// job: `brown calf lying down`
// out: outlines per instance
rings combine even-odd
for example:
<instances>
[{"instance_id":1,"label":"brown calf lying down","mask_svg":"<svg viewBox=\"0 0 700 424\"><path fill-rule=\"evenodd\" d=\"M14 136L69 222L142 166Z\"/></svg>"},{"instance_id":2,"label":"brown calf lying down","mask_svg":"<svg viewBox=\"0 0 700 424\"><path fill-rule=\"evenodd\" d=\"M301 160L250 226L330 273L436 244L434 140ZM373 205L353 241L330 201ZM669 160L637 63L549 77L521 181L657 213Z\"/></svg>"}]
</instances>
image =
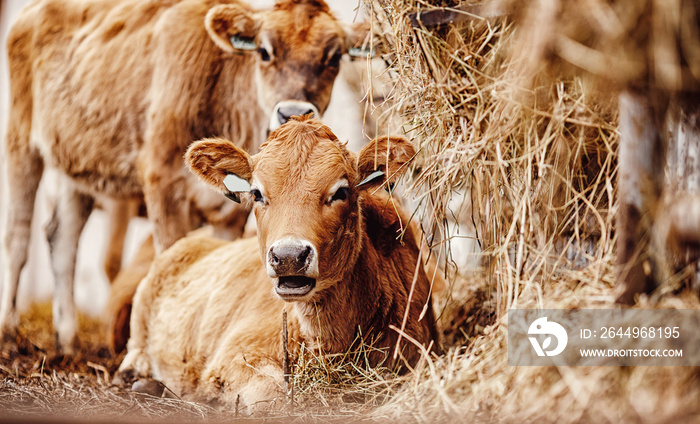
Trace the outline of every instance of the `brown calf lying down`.
<instances>
[{"instance_id":1,"label":"brown calf lying down","mask_svg":"<svg viewBox=\"0 0 700 424\"><path fill-rule=\"evenodd\" d=\"M125 348L130 335L130 321L133 298L139 284L147 275L155 256L152 236L149 236L143 243L130 263L119 271L112 281L110 294L103 318L105 325L105 332L110 349L115 354L121 353ZM426 273L432 284L432 293L437 294L447 287L443 272L439 269L436 255L430 253L425 243L422 248L422 252ZM213 236L213 227L204 227L188 233L188 237L201 236ZM418 230L415 221L411 221L410 225L413 227L414 235ZM243 237L247 237L245 232Z\"/></svg>"},{"instance_id":2,"label":"brown calf lying down","mask_svg":"<svg viewBox=\"0 0 700 424\"><path fill-rule=\"evenodd\" d=\"M146 277L156 255L152 235L145 239L129 264L120 270L112 280L110 288L110 295L103 316L108 344L113 353L118 354L124 350L130 335L130 328L129 323L131 315L133 298L139 283ZM188 233L188 237L216 237L214 227L206 226ZM445 285L441 279L439 283Z\"/></svg>"},{"instance_id":3,"label":"brown calf lying down","mask_svg":"<svg viewBox=\"0 0 700 424\"><path fill-rule=\"evenodd\" d=\"M154 377L182 398L233 405L238 398L251 409L279 394L283 383L281 324L282 310L287 310L291 356L300 343L325 354L346 352L359 335L385 351L373 351L368 359L375 365L387 356L393 365L391 352L400 334L389 326L404 328L405 334L429 349L435 349L437 336L430 294L430 282L421 266L417 236L404 211L379 187L385 178L365 179L379 167L391 183L416 152L409 142L400 137L381 137L369 143L358 156L348 151L327 127L312 119L295 119L273 132L259 154L250 156L225 139L206 139L192 144L186 155L187 166L204 181L221 191L251 191L259 238L231 242L199 237L182 239L155 259L147 277L140 283L134 300L128 353L120 367L120 377ZM413 365L420 357L420 349L404 339L401 343L402 357Z\"/></svg>"}]
</instances>

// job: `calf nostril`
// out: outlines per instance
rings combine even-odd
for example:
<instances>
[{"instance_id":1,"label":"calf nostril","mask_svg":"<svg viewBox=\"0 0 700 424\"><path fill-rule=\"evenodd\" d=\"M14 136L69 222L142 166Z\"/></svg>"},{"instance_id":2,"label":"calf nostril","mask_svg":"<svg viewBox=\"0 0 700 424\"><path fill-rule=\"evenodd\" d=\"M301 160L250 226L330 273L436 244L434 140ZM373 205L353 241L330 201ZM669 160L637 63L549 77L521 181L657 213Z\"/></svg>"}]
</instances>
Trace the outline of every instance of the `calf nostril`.
<instances>
[{"instance_id":1,"label":"calf nostril","mask_svg":"<svg viewBox=\"0 0 700 424\"><path fill-rule=\"evenodd\" d=\"M270 254L270 264L273 266L277 266L281 263L280 262L279 258L275 255L273 251L271 249Z\"/></svg>"},{"instance_id":2,"label":"calf nostril","mask_svg":"<svg viewBox=\"0 0 700 424\"><path fill-rule=\"evenodd\" d=\"M298 261L301 266L305 265L311 252L311 247L307 246L306 246L303 251L301 251L298 257Z\"/></svg>"},{"instance_id":3,"label":"calf nostril","mask_svg":"<svg viewBox=\"0 0 700 424\"><path fill-rule=\"evenodd\" d=\"M298 106L286 106L284 107L280 107L277 111L278 120L282 124L286 123L293 116L301 116L309 114L314 114L314 110L310 107Z\"/></svg>"},{"instance_id":4,"label":"calf nostril","mask_svg":"<svg viewBox=\"0 0 700 424\"><path fill-rule=\"evenodd\" d=\"M281 108L277 111L278 118L280 123L283 124L287 122L291 116L286 116Z\"/></svg>"},{"instance_id":5,"label":"calf nostril","mask_svg":"<svg viewBox=\"0 0 700 424\"><path fill-rule=\"evenodd\" d=\"M312 270L316 253L314 247L308 243L291 239L293 240L284 240L277 242L268 250L267 259L267 264L269 275L278 276L305 275Z\"/></svg>"}]
</instances>

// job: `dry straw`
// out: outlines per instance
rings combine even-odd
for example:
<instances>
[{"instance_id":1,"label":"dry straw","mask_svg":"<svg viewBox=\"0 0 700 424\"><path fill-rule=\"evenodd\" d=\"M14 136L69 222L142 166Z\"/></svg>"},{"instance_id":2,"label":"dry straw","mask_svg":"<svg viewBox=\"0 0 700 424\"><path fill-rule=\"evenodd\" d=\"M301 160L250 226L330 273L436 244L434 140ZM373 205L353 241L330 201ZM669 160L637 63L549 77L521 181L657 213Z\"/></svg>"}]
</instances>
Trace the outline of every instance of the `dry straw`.
<instances>
[{"instance_id":1,"label":"dry straw","mask_svg":"<svg viewBox=\"0 0 700 424\"><path fill-rule=\"evenodd\" d=\"M697 371L688 368L618 367L507 367L506 312L509 308L614 308L614 220L616 208L617 90L631 83L666 90L693 88L683 75L694 74L693 61L683 62L700 48L695 7L689 1L583 1L553 0L497 2L496 7L507 12L499 18L483 19L472 16L454 23L428 27L411 25L409 15L439 9L457 12L470 1L386 0L367 2L394 88L381 110L383 119L399 125L421 150L421 160L416 163L413 184L424 229L433 236L434 250L445 251L449 222L458 217L462 226L473 224L482 253L482 271L457 278L442 300L447 355L416 373L374 416L383 419L413 419L417 421L570 422L669 421L697 415ZM642 297L639 307L698 308L696 293L668 296L678 288L678 283L649 298ZM467 212L451 209L455 196L466 196ZM668 43L680 33L679 47ZM666 66L659 65L659 57L667 58ZM450 325L461 325L461 333Z\"/></svg>"},{"instance_id":2,"label":"dry straw","mask_svg":"<svg viewBox=\"0 0 700 424\"><path fill-rule=\"evenodd\" d=\"M573 75L565 78L552 72L529 73L523 64L530 56L520 54L520 44L515 26L508 17L488 20L475 18L463 22L429 28L412 26L408 18L411 13L456 5L444 3L434 5L416 1L371 2L374 19L394 87L382 112L400 125L421 150L421 160L417 162L413 186L418 197L424 228L433 235L434 247L449 239L446 223L454 216L461 217L461 225L473 225L497 299L495 310L499 316L508 308L520 305L522 291L563 272L608 258L612 247L612 200L615 195L616 112L610 96L600 96L587 80ZM598 264L590 284L600 284L607 268ZM472 211L450 210L455 203L470 206ZM467 196L468 202L457 202L453 199Z\"/></svg>"}]
</instances>

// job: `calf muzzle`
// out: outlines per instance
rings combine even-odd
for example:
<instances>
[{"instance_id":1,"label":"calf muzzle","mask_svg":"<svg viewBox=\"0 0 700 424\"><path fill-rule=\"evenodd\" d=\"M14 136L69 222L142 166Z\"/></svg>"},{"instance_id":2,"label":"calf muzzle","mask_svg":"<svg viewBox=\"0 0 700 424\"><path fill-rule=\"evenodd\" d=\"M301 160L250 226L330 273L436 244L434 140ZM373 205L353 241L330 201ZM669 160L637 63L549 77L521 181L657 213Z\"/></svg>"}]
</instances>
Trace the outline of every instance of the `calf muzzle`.
<instances>
[{"instance_id":1,"label":"calf muzzle","mask_svg":"<svg viewBox=\"0 0 700 424\"><path fill-rule=\"evenodd\" d=\"M278 128L289 120L292 116L302 116L312 114L316 119L320 119L321 116L319 111L316 106L311 103L303 101L283 101L276 104L272 114L269 129L272 131Z\"/></svg>"},{"instance_id":2,"label":"calf muzzle","mask_svg":"<svg viewBox=\"0 0 700 424\"><path fill-rule=\"evenodd\" d=\"M275 283L275 289L278 295L284 299L289 299L304 296L314 289L318 275L318 255L314 246L309 241L293 238L285 238L274 243L269 249L267 255L267 272Z\"/></svg>"}]
</instances>

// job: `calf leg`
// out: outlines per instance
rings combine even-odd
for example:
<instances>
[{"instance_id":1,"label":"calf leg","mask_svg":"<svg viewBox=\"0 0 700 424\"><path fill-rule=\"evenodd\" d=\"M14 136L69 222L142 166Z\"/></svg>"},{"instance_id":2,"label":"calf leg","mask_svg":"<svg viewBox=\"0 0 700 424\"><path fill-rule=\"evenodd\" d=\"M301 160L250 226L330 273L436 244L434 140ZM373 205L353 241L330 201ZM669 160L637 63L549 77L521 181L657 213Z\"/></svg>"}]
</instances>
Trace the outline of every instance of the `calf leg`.
<instances>
[{"instance_id":1,"label":"calf leg","mask_svg":"<svg viewBox=\"0 0 700 424\"><path fill-rule=\"evenodd\" d=\"M110 201L105 207L108 215L109 227L108 241L104 264L105 272L110 282L114 281L122 266L123 251L127 231L130 220L138 214L139 202L136 200L117 200L115 201Z\"/></svg>"},{"instance_id":2,"label":"calf leg","mask_svg":"<svg viewBox=\"0 0 700 424\"><path fill-rule=\"evenodd\" d=\"M119 367L113 382L121 385L132 382L139 378L152 378L149 353L147 348L149 340L149 324L151 320L152 307L156 304L159 283L158 278L149 274L139 284L133 297L130 324L130 336L126 346L127 353Z\"/></svg>"},{"instance_id":3,"label":"calf leg","mask_svg":"<svg viewBox=\"0 0 700 424\"><path fill-rule=\"evenodd\" d=\"M189 200L187 196L186 170L184 166L183 155L187 145L197 138L189 134L185 119L175 119L188 114L176 110L164 112L160 110L150 110L148 127L143 146L139 154L139 169L143 181L144 197L148 216L153 224L154 242L156 254L168 248L192 229ZM175 104L181 104L179 99L167 97L173 95L174 90L165 90L160 86L154 89L153 96L163 96Z\"/></svg>"},{"instance_id":4,"label":"calf leg","mask_svg":"<svg viewBox=\"0 0 700 424\"><path fill-rule=\"evenodd\" d=\"M60 185L60 193L53 216L46 229L52 267L55 283L53 306L53 321L56 334L56 346L59 351L72 354L75 345L77 329L77 321L74 298L74 282L75 266L79 239L85 224L92 210L94 200L91 196L81 193L65 178Z\"/></svg>"},{"instance_id":5,"label":"calf leg","mask_svg":"<svg viewBox=\"0 0 700 424\"><path fill-rule=\"evenodd\" d=\"M0 305L0 335L4 341L13 341L16 336L18 321L16 306L17 290L21 271L27 260L31 229L36 193L43 170L43 162L38 153L29 149L27 139L25 144L20 146L16 143L8 143L7 149L5 198L6 212L3 223L3 244L2 259L4 264L2 297ZM17 141L17 127L11 124L8 134L8 141Z\"/></svg>"},{"instance_id":6,"label":"calf leg","mask_svg":"<svg viewBox=\"0 0 700 424\"><path fill-rule=\"evenodd\" d=\"M105 320L108 324L108 335L110 344L114 352L118 353L125 349L130 336L130 321L133 302L138 285L147 275L155 255L152 236L146 239L130 264L121 270L113 282L105 313Z\"/></svg>"},{"instance_id":7,"label":"calf leg","mask_svg":"<svg viewBox=\"0 0 700 424\"><path fill-rule=\"evenodd\" d=\"M145 348L137 347L128 347L127 353L119 367L118 371L113 380L113 384L124 385L134 382L142 378L151 378L150 361L149 357L145 351Z\"/></svg>"},{"instance_id":8,"label":"calf leg","mask_svg":"<svg viewBox=\"0 0 700 424\"><path fill-rule=\"evenodd\" d=\"M244 354L241 352L231 360L223 362L224 366L212 367L207 366L202 372L198 396L200 401L212 403L221 403L225 405L238 405L245 413L252 414L269 409L273 403L285 399L285 390L284 373L281 365L269 357L256 355L253 351ZM209 364L222 364L215 357Z\"/></svg>"},{"instance_id":9,"label":"calf leg","mask_svg":"<svg viewBox=\"0 0 700 424\"><path fill-rule=\"evenodd\" d=\"M700 244L700 194L694 193L682 192L666 196L660 207L659 213L655 222L651 249L657 264L657 273L660 281L665 281L678 271L683 269L689 265L694 265L697 269L698 251ZM698 285L697 275L692 275L692 286L697 289Z\"/></svg>"},{"instance_id":10,"label":"calf leg","mask_svg":"<svg viewBox=\"0 0 700 424\"><path fill-rule=\"evenodd\" d=\"M154 222L154 244L157 254L166 249L176 242L179 238L184 237L191 228L191 224L189 218L189 206L186 198L184 195L184 180L163 186L147 187L144 189L149 218Z\"/></svg>"},{"instance_id":11,"label":"calf leg","mask_svg":"<svg viewBox=\"0 0 700 424\"><path fill-rule=\"evenodd\" d=\"M1 229L3 240L2 246L3 288L0 303L0 335L4 342L15 339L18 321L16 306L17 289L21 271L27 259L36 192L43 172L43 161L38 151L31 147L30 142L33 103L32 96L32 79L30 53L31 46L29 34L18 26L8 34L7 48L10 82L10 111L5 142L4 161L6 168L4 197L5 213Z\"/></svg>"},{"instance_id":12,"label":"calf leg","mask_svg":"<svg viewBox=\"0 0 700 424\"><path fill-rule=\"evenodd\" d=\"M186 187L182 163L180 162L176 165L157 167L152 163L144 164L145 170L144 196L148 215L154 226L154 245L157 254L169 247L191 230L191 223L189 215L189 203L186 197Z\"/></svg>"}]
</instances>

